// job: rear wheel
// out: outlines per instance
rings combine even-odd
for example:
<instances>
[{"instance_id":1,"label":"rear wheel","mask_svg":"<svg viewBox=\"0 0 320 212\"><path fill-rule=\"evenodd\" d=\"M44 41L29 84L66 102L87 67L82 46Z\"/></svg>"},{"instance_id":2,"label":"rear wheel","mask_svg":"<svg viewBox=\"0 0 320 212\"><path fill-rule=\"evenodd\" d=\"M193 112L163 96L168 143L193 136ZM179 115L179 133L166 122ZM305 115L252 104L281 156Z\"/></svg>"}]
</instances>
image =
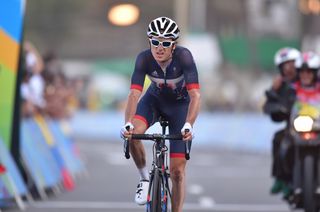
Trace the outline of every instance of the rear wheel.
<instances>
[{"instance_id":1,"label":"rear wheel","mask_svg":"<svg viewBox=\"0 0 320 212\"><path fill-rule=\"evenodd\" d=\"M303 178L303 199L305 212L316 212L317 210L316 206L315 191L315 187L314 168L314 159L311 155L307 155L304 159Z\"/></svg>"}]
</instances>

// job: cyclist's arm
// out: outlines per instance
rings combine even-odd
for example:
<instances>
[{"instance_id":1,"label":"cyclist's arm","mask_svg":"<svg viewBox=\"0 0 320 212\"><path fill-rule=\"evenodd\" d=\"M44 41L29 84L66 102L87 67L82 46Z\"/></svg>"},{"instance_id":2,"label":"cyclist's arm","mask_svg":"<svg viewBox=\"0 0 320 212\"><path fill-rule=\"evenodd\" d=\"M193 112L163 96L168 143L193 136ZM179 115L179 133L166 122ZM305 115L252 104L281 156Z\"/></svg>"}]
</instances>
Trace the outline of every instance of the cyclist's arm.
<instances>
[{"instance_id":1,"label":"cyclist's arm","mask_svg":"<svg viewBox=\"0 0 320 212\"><path fill-rule=\"evenodd\" d=\"M186 121L192 125L193 125L196 119L200 109L200 88L197 69L192 55L190 51L186 49L183 49L180 55L180 59L182 63L182 66L184 70L184 76L186 84L186 86L190 99L190 100Z\"/></svg>"},{"instance_id":2,"label":"cyclist's arm","mask_svg":"<svg viewBox=\"0 0 320 212\"><path fill-rule=\"evenodd\" d=\"M132 122L133 116L135 115L138 102L139 99L142 93L140 90L136 89L131 89L129 95L128 94L128 99L126 108L125 113L125 123L130 122Z\"/></svg>"},{"instance_id":3,"label":"cyclist's arm","mask_svg":"<svg viewBox=\"0 0 320 212\"><path fill-rule=\"evenodd\" d=\"M145 78L146 74L145 60L144 53L140 53L136 59L135 68L131 78L131 87L130 92L128 96L127 107L126 105L125 116L125 123L130 122L132 122L133 116L135 115L139 99L142 93Z\"/></svg>"},{"instance_id":4,"label":"cyclist's arm","mask_svg":"<svg viewBox=\"0 0 320 212\"><path fill-rule=\"evenodd\" d=\"M198 89L193 89L188 91L190 97L190 101L187 115L186 122L188 122L192 125L193 125L196 119L200 109L200 98L201 100L200 90Z\"/></svg>"}]
</instances>

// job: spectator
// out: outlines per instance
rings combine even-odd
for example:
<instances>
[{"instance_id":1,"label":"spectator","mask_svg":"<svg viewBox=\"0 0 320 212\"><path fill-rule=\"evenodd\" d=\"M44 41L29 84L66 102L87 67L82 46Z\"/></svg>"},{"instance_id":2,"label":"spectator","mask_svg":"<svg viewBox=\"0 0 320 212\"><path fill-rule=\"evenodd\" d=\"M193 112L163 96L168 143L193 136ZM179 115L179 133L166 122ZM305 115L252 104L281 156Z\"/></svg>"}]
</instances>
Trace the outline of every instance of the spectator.
<instances>
[{"instance_id":1,"label":"spectator","mask_svg":"<svg viewBox=\"0 0 320 212\"><path fill-rule=\"evenodd\" d=\"M23 46L24 48L25 59L26 75L29 75L30 77L25 85L23 89L28 91L28 95L24 97L29 99L29 101L34 104L38 111L39 113L45 107L44 92L45 87L45 83L43 78L41 74L42 74L43 68L44 66L42 58L37 50L30 42L26 41Z\"/></svg>"}]
</instances>

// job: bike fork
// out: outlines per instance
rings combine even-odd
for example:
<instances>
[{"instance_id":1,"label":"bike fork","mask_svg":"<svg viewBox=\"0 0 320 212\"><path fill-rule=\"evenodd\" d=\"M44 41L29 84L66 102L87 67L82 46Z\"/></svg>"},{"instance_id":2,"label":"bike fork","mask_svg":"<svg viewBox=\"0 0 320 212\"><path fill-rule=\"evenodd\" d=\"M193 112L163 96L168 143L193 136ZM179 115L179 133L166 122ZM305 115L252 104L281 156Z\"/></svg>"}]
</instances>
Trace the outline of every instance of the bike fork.
<instances>
[{"instance_id":1,"label":"bike fork","mask_svg":"<svg viewBox=\"0 0 320 212\"><path fill-rule=\"evenodd\" d=\"M150 181L148 190L147 201L147 209L149 204L150 206L151 199L150 201L150 196L153 182L154 176L155 171L153 170L151 171L150 172Z\"/></svg>"}]
</instances>

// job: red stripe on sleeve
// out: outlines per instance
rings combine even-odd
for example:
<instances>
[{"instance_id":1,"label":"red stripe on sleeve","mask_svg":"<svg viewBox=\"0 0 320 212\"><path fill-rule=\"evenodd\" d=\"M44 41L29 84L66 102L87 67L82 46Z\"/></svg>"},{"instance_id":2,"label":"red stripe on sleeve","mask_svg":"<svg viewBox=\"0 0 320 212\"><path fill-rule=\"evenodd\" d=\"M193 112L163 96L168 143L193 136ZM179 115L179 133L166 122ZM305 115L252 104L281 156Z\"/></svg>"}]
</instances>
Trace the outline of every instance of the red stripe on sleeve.
<instances>
[{"instance_id":1,"label":"red stripe on sleeve","mask_svg":"<svg viewBox=\"0 0 320 212\"><path fill-rule=\"evenodd\" d=\"M145 117L144 117L140 115L135 115L134 118L137 119L138 119L144 122L145 123L147 128L149 127L149 125Z\"/></svg>"},{"instance_id":2,"label":"red stripe on sleeve","mask_svg":"<svg viewBox=\"0 0 320 212\"><path fill-rule=\"evenodd\" d=\"M140 85L136 84L132 84L130 88L131 89L135 89L141 91L143 90L143 87Z\"/></svg>"},{"instance_id":3,"label":"red stripe on sleeve","mask_svg":"<svg viewBox=\"0 0 320 212\"><path fill-rule=\"evenodd\" d=\"M186 86L187 90L196 89L200 89L200 85L197 83L193 83L191 84L187 84Z\"/></svg>"}]
</instances>

